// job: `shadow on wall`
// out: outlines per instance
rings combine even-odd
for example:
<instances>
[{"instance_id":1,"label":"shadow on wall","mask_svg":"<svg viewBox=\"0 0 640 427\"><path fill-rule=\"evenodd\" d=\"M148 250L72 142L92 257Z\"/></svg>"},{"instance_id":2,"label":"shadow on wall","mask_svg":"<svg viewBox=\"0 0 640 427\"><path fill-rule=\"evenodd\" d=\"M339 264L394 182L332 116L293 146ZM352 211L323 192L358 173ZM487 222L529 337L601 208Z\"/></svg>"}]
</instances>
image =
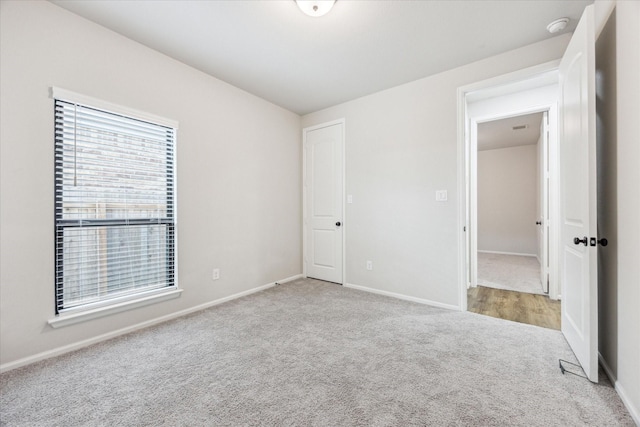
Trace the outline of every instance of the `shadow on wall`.
<instances>
[{"instance_id":1,"label":"shadow on wall","mask_svg":"<svg viewBox=\"0 0 640 427\"><path fill-rule=\"evenodd\" d=\"M618 204L617 155L617 117L616 62L616 14L613 12L596 43L596 124L597 146L597 195L598 235L607 238L609 243L605 249L598 245L598 290L599 350L609 365L614 374L617 378L618 342L618 281L617 208Z\"/></svg>"}]
</instances>

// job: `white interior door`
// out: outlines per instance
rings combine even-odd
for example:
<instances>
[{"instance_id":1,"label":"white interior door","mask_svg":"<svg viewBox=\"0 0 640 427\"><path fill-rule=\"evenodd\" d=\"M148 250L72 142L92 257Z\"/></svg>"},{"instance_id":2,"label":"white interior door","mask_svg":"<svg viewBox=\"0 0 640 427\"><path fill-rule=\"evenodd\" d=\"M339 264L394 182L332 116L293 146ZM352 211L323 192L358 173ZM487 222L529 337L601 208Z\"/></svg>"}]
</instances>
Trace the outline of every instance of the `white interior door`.
<instances>
[{"instance_id":1,"label":"white interior door","mask_svg":"<svg viewBox=\"0 0 640 427\"><path fill-rule=\"evenodd\" d=\"M544 112L543 117L541 131L542 139L541 156L540 160L541 164L541 179L540 183L541 187L540 196L540 200L541 214L539 218L539 229L540 255L540 266L541 282L544 292L549 293L549 252L548 248L549 234L549 192L550 184L549 161L549 112Z\"/></svg>"},{"instance_id":2,"label":"white interior door","mask_svg":"<svg viewBox=\"0 0 640 427\"><path fill-rule=\"evenodd\" d=\"M477 207L478 201L478 188L477 183L478 179L477 164L478 152L477 148L478 142L478 124L476 120L472 120L469 131L470 132L469 169L469 203L470 207L469 212L469 222L468 237L470 255L469 256L470 270L469 275L470 283L470 287L478 287L478 211Z\"/></svg>"},{"instance_id":3,"label":"white interior door","mask_svg":"<svg viewBox=\"0 0 640 427\"><path fill-rule=\"evenodd\" d=\"M305 276L342 284L343 279L343 145L343 122L304 129L304 218Z\"/></svg>"},{"instance_id":4,"label":"white interior door","mask_svg":"<svg viewBox=\"0 0 640 427\"><path fill-rule=\"evenodd\" d=\"M596 236L596 154L595 115L595 54L593 6L589 6L585 10L569 44L560 64L560 82L561 130L560 147L561 253L562 331L589 379L594 382L598 381L597 257L597 248L591 246L591 237Z\"/></svg>"}]
</instances>

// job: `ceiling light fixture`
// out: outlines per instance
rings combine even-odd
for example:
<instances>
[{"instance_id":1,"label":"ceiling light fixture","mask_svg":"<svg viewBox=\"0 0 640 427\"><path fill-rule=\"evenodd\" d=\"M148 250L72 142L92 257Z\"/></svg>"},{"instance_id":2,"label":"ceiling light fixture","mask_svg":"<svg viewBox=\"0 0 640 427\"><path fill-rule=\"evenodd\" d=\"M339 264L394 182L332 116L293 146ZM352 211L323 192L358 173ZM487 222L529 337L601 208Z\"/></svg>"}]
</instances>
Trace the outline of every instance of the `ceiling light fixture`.
<instances>
[{"instance_id":1,"label":"ceiling light fixture","mask_svg":"<svg viewBox=\"0 0 640 427\"><path fill-rule=\"evenodd\" d=\"M309 16L315 17L319 17L324 15L328 13L332 8L336 0L295 0L298 6L302 12Z\"/></svg>"},{"instance_id":2,"label":"ceiling light fixture","mask_svg":"<svg viewBox=\"0 0 640 427\"><path fill-rule=\"evenodd\" d=\"M569 18L564 17L566 18L561 18L556 20L552 22L546 27L548 32L552 34L559 32L565 29L569 21Z\"/></svg>"}]
</instances>

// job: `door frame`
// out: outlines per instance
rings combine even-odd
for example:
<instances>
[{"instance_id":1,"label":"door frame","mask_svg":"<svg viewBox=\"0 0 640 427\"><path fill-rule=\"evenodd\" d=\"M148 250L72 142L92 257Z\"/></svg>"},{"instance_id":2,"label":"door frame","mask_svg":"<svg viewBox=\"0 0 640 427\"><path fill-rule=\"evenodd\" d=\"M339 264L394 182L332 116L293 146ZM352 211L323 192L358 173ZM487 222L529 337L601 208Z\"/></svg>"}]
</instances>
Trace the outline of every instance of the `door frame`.
<instances>
[{"instance_id":1,"label":"door frame","mask_svg":"<svg viewBox=\"0 0 640 427\"><path fill-rule=\"evenodd\" d=\"M550 229L549 225L550 217L549 213L550 207L549 198L550 200L550 169L549 165L550 157L550 143L551 137L550 112L546 111L543 115L543 123L541 127L542 134L540 140L543 146L538 148L538 170L539 174L538 179L540 203L538 220L541 221L540 228L542 232L541 241L537 242L540 256L539 262L541 267L541 280L544 292L549 293L549 262L550 258L549 251L550 246L549 243ZM559 136L559 132L556 132L556 136ZM536 230L539 237L540 232Z\"/></svg>"},{"instance_id":2,"label":"door frame","mask_svg":"<svg viewBox=\"0 0 640 427\"><path fill-rule=\"evenodd\" d=\"M477 169L477 147L472 145L477 139L477 123L549 110L550 121L555 119L555 140L550 142L550 165L551 185L549 197L550 215L554 219L559 217L558 156L558 137L557 133L558 107L557 96L554 101L542 100L508 108L502 108L501 111L485 114L472 113L469 107L474 102L522 92L547 86L558 83L559 59L539 65L461 87L457 91L458 109L458 136L459 244L459 306L461 311L467 311L467 290L471 284L477 284L477 187L475 186ZM561 296L558 278L558 253L559 237L555 222L551 220L549 240L549 264L550 298L557 299Z\"/></svg>"},{"instance_id":3,"label":"door frame","mask_svg":"<svg viewBox=\"0 0 640 427\"><path fill-rule=\"evenodd\" d=\"M302 190L302 211L303 215L302 222L302 250L302 264L303 269L302 273L305 278L307 277L307 201L308 196L307 193L306 176L307 172L306 161L307 153L306 144L308 132L340 124L342 125L342 164L340 169L342 174L342 210L341 214L342 218L342 281L341 285L347 284L346 271L346 233L348 225L348 221L346 221L346 128L346 122L345 118L341 118L334 120L303 128L302 131L302 174L301 178Z\"/></svg>"}]
</instances>

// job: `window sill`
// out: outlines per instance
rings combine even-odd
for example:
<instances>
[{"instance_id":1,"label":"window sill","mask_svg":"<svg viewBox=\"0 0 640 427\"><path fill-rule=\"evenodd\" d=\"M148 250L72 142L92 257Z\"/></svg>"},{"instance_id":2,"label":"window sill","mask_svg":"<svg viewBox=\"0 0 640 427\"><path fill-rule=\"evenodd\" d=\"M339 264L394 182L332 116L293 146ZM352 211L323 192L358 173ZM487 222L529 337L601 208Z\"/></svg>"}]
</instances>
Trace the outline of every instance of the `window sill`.
<instances>
[{"instance_id":1,"label":"window sill","mask_svg":"<svg viewBox=\"0 0 640 427\"><path fill-rule=\"evenodd\" d=\"M172 299L179 297L183 290L181 289L172 289L160 293L135 299L112 304L102 307L91 309L70 313L63 313L48 321L49 325L54 328L59 328L121 312L156 303Z\"/></svg>"}]
</instances>

